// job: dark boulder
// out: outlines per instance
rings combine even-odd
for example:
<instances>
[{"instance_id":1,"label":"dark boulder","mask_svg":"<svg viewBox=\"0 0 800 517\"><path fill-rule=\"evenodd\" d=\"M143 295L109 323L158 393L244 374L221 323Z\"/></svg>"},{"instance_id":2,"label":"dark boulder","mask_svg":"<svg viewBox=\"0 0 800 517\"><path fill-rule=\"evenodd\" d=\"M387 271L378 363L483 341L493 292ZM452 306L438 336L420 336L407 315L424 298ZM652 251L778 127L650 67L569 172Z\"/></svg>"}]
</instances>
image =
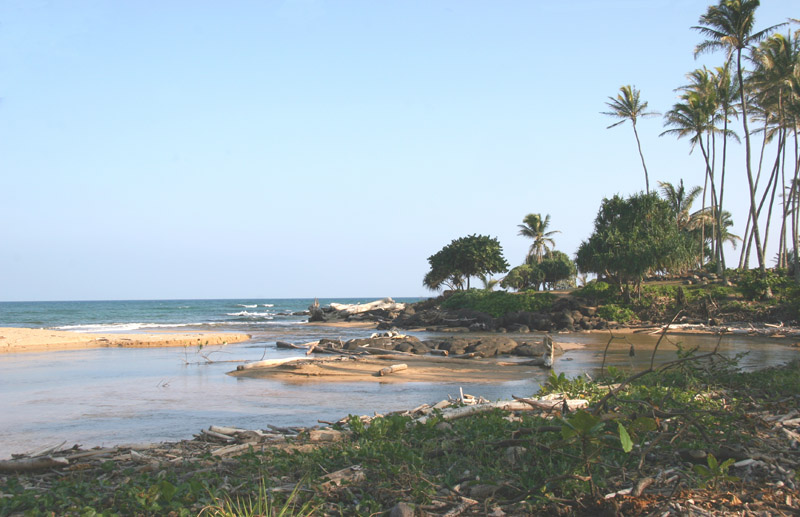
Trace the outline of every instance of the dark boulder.
<instances>
[{"instance_id":1,"label":"dark boulder","mask_svg":"<svg viewBox=\"0 0 800 517\"><path fill-rule=\"evenodd\" d=\"M475 353L482 357L490 357L508 354L518 347L518 343L512 339L505 337L488 337L480 339L466 347L465 353Z\"/></svg>"}]
</instances>

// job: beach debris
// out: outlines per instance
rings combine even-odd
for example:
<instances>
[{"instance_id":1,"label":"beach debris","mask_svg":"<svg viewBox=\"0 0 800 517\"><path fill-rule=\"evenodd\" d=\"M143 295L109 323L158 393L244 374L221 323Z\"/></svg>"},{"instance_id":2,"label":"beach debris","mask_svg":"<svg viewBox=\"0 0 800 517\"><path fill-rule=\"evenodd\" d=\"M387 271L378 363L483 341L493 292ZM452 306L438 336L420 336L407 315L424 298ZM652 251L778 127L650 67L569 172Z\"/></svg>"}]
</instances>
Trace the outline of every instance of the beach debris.
<instances>
[{"instance_id":1,"label":"beach debris","mask_svg":"<svg viewBox=\"0 0 800 517\"><path fill-rule=\"evenodd\" d=\"M409 365L400 363L402 364L397 364L380 369L377 373L378 376L384 376L400 371L407 370Z\"/></svg>"},{"instance_id":2,"label":"beach debris","mask_svg":"<svg viewBox=\"0 0 800 517\"><path fill-rule=\"evenodd\" d=\"M327 480L320 485L322 489L327 490L344 484L360 482L366 478L363 468L359 465L354 465L328 474L321 479Z\"/></svg>"},{"instance_id":3,"label":"beach debris","mask_svg":"<svg viewBox=\"0 0 800 517\"><path fill-rule=\"evenodd\" d=\"M247 370L256 368L260 368L271 367L301 360L303 358L281 358L277 359L270 359L264 360L238 365L236 369L238 371Z\"/></svg>"},{"instance_id":4,"label":"beach debris","mask_svg":"<svg viewBox=\"0 0 800 517\"><path fill-rule=\"evenodd\" d=\"M68 466L70 461L64 457L41 456L34 458L24 458L0 461L0 473L12 473L33 472Z\"/></svg>"}]
</instances>

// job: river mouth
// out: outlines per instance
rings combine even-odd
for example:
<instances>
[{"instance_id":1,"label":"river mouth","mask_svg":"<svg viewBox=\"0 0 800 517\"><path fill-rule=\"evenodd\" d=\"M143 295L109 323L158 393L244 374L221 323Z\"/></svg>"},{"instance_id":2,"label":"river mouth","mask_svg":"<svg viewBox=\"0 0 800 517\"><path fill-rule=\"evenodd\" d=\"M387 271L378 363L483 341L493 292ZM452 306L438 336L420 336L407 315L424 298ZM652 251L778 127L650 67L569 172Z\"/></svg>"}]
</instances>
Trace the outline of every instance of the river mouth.
<instances>
[{"instance_id":1,"label":"river mouth","mask_svg":"<svg viewBox=\"0 0 800 517\"><path fill-rule=\"evenodd\" d=\"M500 383L450 378L435 382L331 382L309 380L298 384L270 379L235 378L225 374L236 367L235 361L298 356L298 351L275 349L275 340L310 341L324 337L363 337L371 332L363 329L335 329L304 326L290 330L274 329L256 333L249 342L202 350L178 348L133 349L101 349L0 355L0 411L5 416L0 423L0 459L47 445L78 444L87 447L180 440L188 438L212 424L263 430L268 424L312 426L322 421L334 421L350 414L371 414L402 410L459 396L460 391L491 400L533 395L550 373L545 369L529 368L518 378ZM726 335L720 342L720 353L730 359L747 352L738 365L748 370L786 363L800 356L800 349L774 339ZM586 373L594 379L599 375L609 334L554 334L554 341L574 345L555 361L554 371L572 377ZM648 368L658 335L637 334L617 337L608 346L605 363L630 372ZM720 339L712 335L670 335L661 342L654 362L659 365L677 358L678 345L710 352ZM531 339L537 336L508 334L508 337ZM414 333L423 340L433 336L427 333Z\"/></svg>"}]
</instances>

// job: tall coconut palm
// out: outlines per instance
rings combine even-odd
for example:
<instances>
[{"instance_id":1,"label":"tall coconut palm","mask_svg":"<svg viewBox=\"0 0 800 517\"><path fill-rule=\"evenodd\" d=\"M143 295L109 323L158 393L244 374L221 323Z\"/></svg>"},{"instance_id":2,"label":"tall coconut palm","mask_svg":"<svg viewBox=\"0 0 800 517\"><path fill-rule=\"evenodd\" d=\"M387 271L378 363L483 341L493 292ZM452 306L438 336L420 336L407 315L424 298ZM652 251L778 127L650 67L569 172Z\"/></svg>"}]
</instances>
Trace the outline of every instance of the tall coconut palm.
<instances>
[{"instance_id":1,"label":"tall coconut palm","mask_svg":"<svg viewBox=\"0 0 800 517\"><path fill-rule=\"evenodd\" d=\"M660 136L674 133L679 139L690 135L691 153L696 145L699 145L704 159L706 182L711 181L712 205L716 204L716 199L714 194L716 190L710 153L703 140L715 132L714 117L716 110L716 106L713 100L709 98L709 89L704 87L697 90L688 90L681 96L682 102L676 103L671 110L666 113L664 125L672 128L664 131ZM702 246L705 241L705 225L702 225L700 235L701 251L699 257L701 265L703 261ZM703 209L705 211L705 195Z\"/></svg>"},{"instance_id":2,"label":"tall coconut palm","mask_svg":"<svg viewBox=\"0 0 800 517\"><path fill-rule=\"evenodd\" d=\"M629 85L620 87L620 93L615 97L609 97L610 102L605 103L612 111L601 113L621 120L607 127L609 129L617 126L629 120L631 121L640 157L644 171L646 184L646 193L649 194L649 176L643 155L640 141L637 129L637 120L641 118L660 115L656 112L647 112L648 102L640 100L640 91L633 86Z\"/></svg>"},{"instance_id":3,"label":"tall coconut palm","mask_svg":"<svg viewBox=\"0 0 800 517\"><path fill-rule=\"evenodd\" d=\"M764 275L766 266L764 252L761 242L756 211L755 186L752 172L750 134L748 126L748 117L747 100L744 87L744 79L742 63L742 51L767 37L774 30L782 24L776 25L758 32L753 32L755 21L755 13L760 4L760 0L720 0L718 5L709 6L705 14L700 17L698 26L693 26L707 39L695 47L695 56L711 51L724 50L729 60L735 55L737 76L740 92L740 103L745 141L745 157L750 199L750 210L760 270Z\"/></svg>"},{"instance_id":4,"label":"tall coconut palm","mask_svg":"<svg viewBox=\"0 0 800 517\"><path fill-rule=\"evenodd\" d=\"M792 109L798 102L798 94L795 90L794 86L800 76L800 41L790 33L786 36L776 34L772 35L751 52L751 60L756 64L749 81L755 92L754 98L759 112L765 123L765 142L777 136L778 140L778 147L773 175L771 179L775 188L778 183L778 163L780 163L781 177L780 184L786 185L785 167L786 163L786 144L791 130L796 127ZM786 266L786 254L787 248L785 240L787 221L789 214L788 198L784 197L779 247L779 266ZM764 239L765 248L768 235L768 231L776 189L773 188Z\"/></svg>"},{"instance_id":5,"label":"tall coconut palm","mask_svg":"<svg viewBox=\"0 0 800 517\"><path fill-rule=\"evenodd\" d=\"M561 231L546 231L550 223L550 217L548 213L543 220L540 214L534 214L532 213L525 216L523 220L523 224L518 225L519 230L518 235L524 236L533 240L526 258L527 263L533 259L540 264L546 252L556 245L552 236Z\"/></svg>"}]
</instances>

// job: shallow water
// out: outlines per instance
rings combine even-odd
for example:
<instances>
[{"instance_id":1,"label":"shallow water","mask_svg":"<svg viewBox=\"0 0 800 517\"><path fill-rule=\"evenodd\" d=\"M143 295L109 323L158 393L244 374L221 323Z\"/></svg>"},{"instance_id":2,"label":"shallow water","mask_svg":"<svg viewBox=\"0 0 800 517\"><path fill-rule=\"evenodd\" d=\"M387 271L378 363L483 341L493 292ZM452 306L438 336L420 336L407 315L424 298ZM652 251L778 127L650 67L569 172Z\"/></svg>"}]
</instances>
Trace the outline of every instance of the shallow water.
<instances>
[{"instance_id":1,"label":"shallow water","mask_svg":"<svg viewBox=\"0 0 800 517\"><path fill-rule=\"evenodd\" d=\"M356 383L284 382L265 379L235 378L224 374L237 366L229 362L195 364L205 359L194 349L173 348L131 349L118 348L0 355L0 441L0 457L66 441L66 445L80 444L86 447L186 439L212 424L262 429L268 424L309 426L320 420L335 421L349 414L368 414L407 409L459 395L459 391L493 400L532 395L547 376L546 370L519 381L495 384L461 382L386 384L375 382ZM326 337L346 338L369 335L369 330L303 326L292 330L276 329L259 333L250 342L202 351L215 361L250 360L301 355L297 352L274 349L274 341L290 337L294 343ZM553 336L557 342L585 344L581 349L570 350L556 360L555 371L572 377L585 372L597 376L608 336L579 334ZM723 354L732 357L739 352L750 351L740 364L747 369L783 363L799 356L800 350L766 339L750 339L738 336L725 339L720 346ZM629 357L630 342L618 339L610 345L607 363L626 369L647 368L657 336L637 335L628 339L635 343L636 357ZM687 346L711 350L718 340L711 336L671 337ZM660 363L676 358L674 344L663 341L656 360ZM431 335L416 334L423 339Z\"/></svg>"}]
</instances>

